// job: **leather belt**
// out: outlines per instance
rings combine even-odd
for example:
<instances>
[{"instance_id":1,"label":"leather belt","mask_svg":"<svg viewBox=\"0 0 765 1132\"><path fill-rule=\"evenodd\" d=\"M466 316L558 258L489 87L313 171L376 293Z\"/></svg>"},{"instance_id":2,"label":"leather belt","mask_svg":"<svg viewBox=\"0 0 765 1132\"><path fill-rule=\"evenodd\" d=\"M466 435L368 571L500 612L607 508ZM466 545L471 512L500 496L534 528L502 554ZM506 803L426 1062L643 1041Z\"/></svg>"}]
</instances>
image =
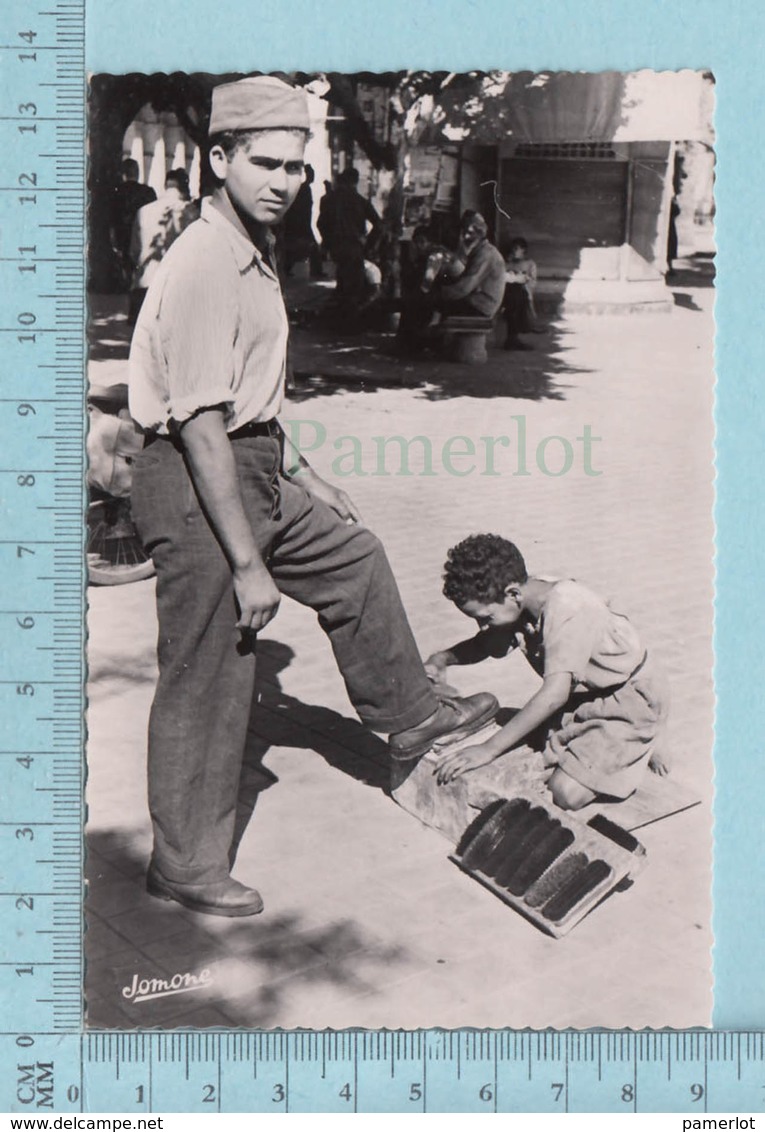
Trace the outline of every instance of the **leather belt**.
<instances>
[{"instance_id":1,"label":"leather belt","mask_svg":"<svg viewBox=\"0 0 765 1132\"><path fill-rule=\"evenodd\" d=\"M227 434L230 440L234 440L255 437L266 437L280 440L282 435L281 429L276 418L265 422L251 422ZM152 431L147 431L144 435L144 449L158 440L166 440L177 444L177 437L167 434L162 434Z\"/></svg>"},{"instance_id":2,"label":"leather belt","mask_svg":"<svg viewBox=\"0 0 765 1132\"><path fill-rule=\"evenodd\" d=\"M230 440L252 437L269 437L275 439L281 439L281 429L276 419L272 419L264 422L251 422L229 433L228 436Z\"/></svg>"}]
</instances>

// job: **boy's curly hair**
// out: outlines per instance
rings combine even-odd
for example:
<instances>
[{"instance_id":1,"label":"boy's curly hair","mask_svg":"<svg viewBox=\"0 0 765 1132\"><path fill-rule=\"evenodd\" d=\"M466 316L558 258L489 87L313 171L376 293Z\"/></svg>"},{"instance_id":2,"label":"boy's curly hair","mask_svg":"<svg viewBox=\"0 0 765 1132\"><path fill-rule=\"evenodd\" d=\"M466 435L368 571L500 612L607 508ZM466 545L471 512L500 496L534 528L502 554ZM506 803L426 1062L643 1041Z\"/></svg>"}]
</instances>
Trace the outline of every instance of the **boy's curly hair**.
<instances>
[{"instance_id":1,"label":"boy's curly hair","mask_svg":"<svg viewBox=\"0 0 765 1132\"><path fill-rule=\"evenodd\" d=\"M528 578L525 562L518 548L510 541L494 534L482 534L470 536L448 551L444 571L443 594L458 606L463 606L467 601L496 602L503 600L507 585L525 583Z\"/></svg>"}]
</instances>

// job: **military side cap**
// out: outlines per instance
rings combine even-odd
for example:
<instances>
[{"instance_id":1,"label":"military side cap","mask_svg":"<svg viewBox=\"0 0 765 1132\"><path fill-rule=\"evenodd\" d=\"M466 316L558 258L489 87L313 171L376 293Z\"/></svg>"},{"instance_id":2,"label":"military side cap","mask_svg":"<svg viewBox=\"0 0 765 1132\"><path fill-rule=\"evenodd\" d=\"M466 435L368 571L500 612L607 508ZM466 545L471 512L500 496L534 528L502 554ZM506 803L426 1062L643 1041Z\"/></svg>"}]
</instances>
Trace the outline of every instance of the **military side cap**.
<instances>
[{"instance_id":1,"label":"military side cap","mask_svg":"<svg viewBox=\"0 0 765 1132\"><path fill-rule=\"evenodd\" d=\"M213 135L224 131L277 128L299 128L308 130L310 125L307 97L303 89L293 87L279 79L267 75L219 85L213 89L209 134Z\"/></svg>"}]
</instances>

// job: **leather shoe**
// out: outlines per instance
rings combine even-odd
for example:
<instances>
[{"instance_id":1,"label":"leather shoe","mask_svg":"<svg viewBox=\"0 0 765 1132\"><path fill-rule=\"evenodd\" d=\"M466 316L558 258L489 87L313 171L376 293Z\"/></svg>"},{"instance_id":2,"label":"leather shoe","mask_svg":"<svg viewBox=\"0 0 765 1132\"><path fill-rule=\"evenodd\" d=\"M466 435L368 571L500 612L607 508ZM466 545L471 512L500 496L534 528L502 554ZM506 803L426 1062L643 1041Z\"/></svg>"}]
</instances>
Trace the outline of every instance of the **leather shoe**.
<instances>
[{"instance_id":1,"label":"leather shoe","mask_svg":"<svg viewBox=\"0 0 765 1132\"><path fill-rule=\"evenodd\" d=\"M389 752L395 761L409 761L424 755L438 740L448 740L451 744L469 736L493 719L500 707L496 697L489 693L480 693L462 698L441 696L437 712L422 724L389 737Z\"/></svg>"},{"instance_id":2,"label":"leather shoe","mask_svg":"<svg viewBox=\"0 0 765 1132\"><path fill-rule=\"evenodd\" d=\"M147 872L146 887L149 894L160 899L176 902L189 909L205 914L227 917L243 917L261 913L264 907L262 899L258 892L229 877L224 880L204 883L187 883L168 880L152 865Z\"/></svg>"}]
</instances>

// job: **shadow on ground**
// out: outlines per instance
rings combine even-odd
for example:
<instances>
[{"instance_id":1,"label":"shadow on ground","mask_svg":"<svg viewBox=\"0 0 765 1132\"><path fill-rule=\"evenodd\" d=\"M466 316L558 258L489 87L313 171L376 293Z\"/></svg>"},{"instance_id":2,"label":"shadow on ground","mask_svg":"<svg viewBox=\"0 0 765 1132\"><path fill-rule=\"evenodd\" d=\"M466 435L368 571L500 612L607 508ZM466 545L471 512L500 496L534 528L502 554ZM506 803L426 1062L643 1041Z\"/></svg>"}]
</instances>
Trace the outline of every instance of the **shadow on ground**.
<instances>
[{"instance_id":1,"label":"shadow on ground","mask_svg":"<svg viewBox=\"0 0 765 1132\"><path fill-rule=\"evenodd\" d=\"M372 328L359 335L334 329L319 318L309 326L295 326L291 334L290 360L295 379L289 400L299 403L318 395L325 396L350 390L372 392L387 387L409 388L415 397L435 401L461 397L485 398L508 397L535 400L564 400L566 387L560 379L588 371L565 362L564 329L554 324L542 325L541 333L526 335L527 350L507 351L499 347L504 331L497 329L489 343L489 360L480 366L454 362L434 351L428 351L411 358L397 356L394 332Z\"/></svg>"},{"instance_id":2,"label":"shadow on ground","mask_svg":"<svg viewBox=\"0 0 765 1132\"><path fill-rule=\"evenodd\" d=\"M670 288L712 288L715 284L716 270L713 252L699 252L689 256L680 258L674 261L673 269L667 273L666 281Z\"/></svg>"},{"instance_id":3,"label":"shadow on ground","mask_svg":"<svg viewBox=\"0 0 765 1132\"><path fill-rule=\"evenodd\" d=\"M309 747L321 755L332 765L370 786L385 788L388 782L389 760L386 743L370 732L359 722L323 706L305 703L285 693L281 687L279 676L291 663L295 655L291 647L273 639L258 642L257 663L257 690L249 734L265 746Z\"/></svg>"},{"instance_id":4,"label":"shadow on ground","mask_svg":"<svg viewBox=\"0 0 765 1132\"><path fill-rule=\"evenodd\" d=\"M240 1025L267 1028L283 1017L284 1003L298 999L309 1010L312 998L326 988L349 998L371 992L396 964L406 961L405 948L377 944L349 917L318 926L306 923L298 913L231 919L204 916L148 896L144 889L145 858L125 833L98 832L88 840L85 962L86 1025L96 1028L161 1028ZM164 993L173 976L192 976L200 982L193 989ZM163 980L147 988L153 994L140 1002L141 992L130 994L142 980Z\"/></svg>"},{"instance_id":5,"label":"shadow on ground","mask_svg":"<svg viewBox=\"0 0 765 1132\"><path fill-rule=\"evenodd\" d=\"M127 304L127 296L115 295L99 295L91 294L88 298L88 323L87 327L88 357L91 362L126 360L129 352L132 329L126 318Z\"/></svg>"},{"instance_id":6,"label":"shadow on ground","mask_svg":"<svg viewBox=\"0 0 765 1132\"><path fill-rule=\"evenodd\" d=\"M701 312L705 309L698 305L691 294L686 291L676 290L672 292L675 305L684 309Z\"/></svg>"},{"instance_id":7,"label":"shadow on ground","mask_svg":"<svg viewBox=\"0 0 765 1132\"><path fill-rule=\"evenodd\" d=\"M373 991L388 968L405 957L399 948L382 947L366 936L352 918L337 919L322 926L305 923L297 913L233 920L203 916L147 896L143 886L150 845L147 820L137 828L90 832L88 839L86 937L88 1025L107 1028L238 1025L267 1027L283 1015L284 995L299 996L327 984L349 997ZM261 793L279 780L262 762L270 747L286 747L318 754L330 765L375 789L389 791L390 775L386 745L357 722L329 709L300 702L282 690L279 677L295 657L292 649L277 640L259 642L257 687L240 785L232 857L232 865ZM208 968L212 973L210 985L137 1003L127 994L135 978L171 978L174 974L197 973Z\"/></svg>"},{"instance_id":8,"label":"shadow on ground","mask_svg":"<svg viewBox=\"0 0 765 1132\"><path fill-rule=\"evenodd\" d=\"M372 321L354 328L340 328L331 314L325 291L306 293L305 284L296 295L290 295L288 283L287 302L290 310L291 330L289 358L293 379L288 399L295 403L348 391L374 392L387 387L411 389L414 397L432 401L461 397L485 398L508 397L532 400L565 400L566 378L590 371L566 363L565 328L553 322L540 322L540 333L526 335L527 351L504 351L501 346L505 332L499 324L489 344L489 361L477 366L454 362L431 350L411 359L397 356L394 332ZM99 364L126 362L129 353L131 330L126 318L127 296L90 294L89 299L89 362L96 365L92 376L97 379ZM126 380L125 373L117 377L113 369L102 365L104 385Z\"/></svg>"}]
</instances>

